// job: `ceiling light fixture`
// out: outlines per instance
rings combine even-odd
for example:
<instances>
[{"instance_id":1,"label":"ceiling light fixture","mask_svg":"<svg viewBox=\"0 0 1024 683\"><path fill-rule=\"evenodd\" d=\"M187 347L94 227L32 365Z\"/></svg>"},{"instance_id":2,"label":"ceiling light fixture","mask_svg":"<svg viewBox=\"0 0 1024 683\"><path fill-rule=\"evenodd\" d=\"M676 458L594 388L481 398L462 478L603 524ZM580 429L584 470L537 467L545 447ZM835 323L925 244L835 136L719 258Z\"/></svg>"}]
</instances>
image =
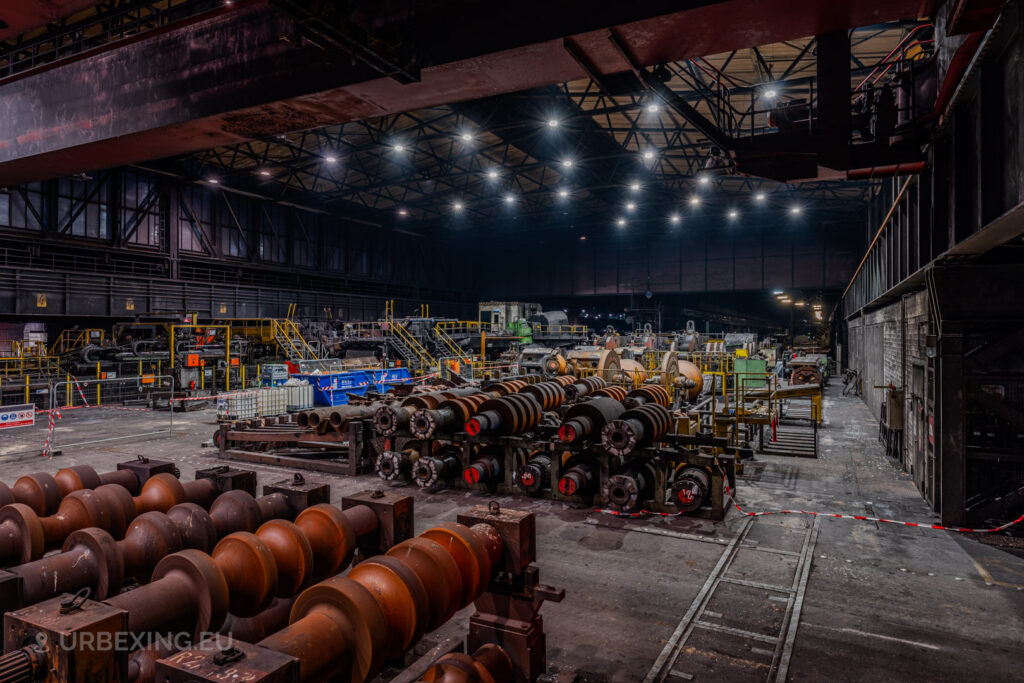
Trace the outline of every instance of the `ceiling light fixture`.
<instances>
[{"instance_id":1,"label":"ceiling light fixture","mask_svg":"<svg viewBox=\"0 0 1024 683\"><path fill-rule=\"evenodd\" d=\"M206 181L211 184L219 184L219 180L218 180L214 178L210 178Z\"/></svg>"},{"instance_id":2,"label":"ceiling light fixture","mask_svg":"<svg viewBox=\"0 0 1024 683\"><path fill-rule=\"evenodd\" d=\"M710 181L710 176L706 175L702 175L698 177L698 183L703 186L709 185Z\"/></svg>"},{"instance_id":3,"label":"ceiling light fixture","mask_svg":"<svg viewBox=\"0 0 1024 683\"><path fill-rule=\"evenodd\" d=\"M735 219L738 218L738 211L735 209L730 209L728 213L728 217L731 219Z\"/></svg>"},{"instance_id":4,"label":"ceiling light fixture","mask_svg":"<svg viewBox=\"0 0 1024 683\"><path fill-rule=\"evenodd\" d=\"M762 95L765 99L769 100L773 100L777 95L777 91L772 87L769 87L762 91Z\"/></svg>"},{"instance_id":5,"label":"ceiling light fixture","mask_svg":"<svg viewBox=\"0 0 1024 683\"><path fill-rule=\"evenodd\" d=\"M647 105L647 111L650 113L656 113L659 111L660 107L658 103L651 103Z\"/></svg>"},{"instance_id":6,"label":"ceiling light fixture","mask_svg":"<svg viewBox=\"0 0 1024 683\"><path fill-rule=\"evenodd\" d=\"M406 149L404 145L399 143L400 144L395 144L393 147L394 151L398 152L402 152Z\"/></svg>"},{"instance_id":7,"label":"ceiling light fixture","mask_svg":"<svg viewBox=\"0 0 1024 683\"><path fill-rule=\"evenodd\" d=\"M398 210L398 214L401 216L407 216L408 214L408 210L404 208L402 208Z\"/></svg>"},{"instance_id":8,"label":"ceiling light fixture","mask_svg":"<svg viewBox=\"0 0 1024 683\"><path fill-rule=\"evenodd\" d=\"M670 222L674 223L679 223L681 219L679 214L675 213L672 213L669 218Z\"/></svg>"},{"instance_id":9,"label":"ceiling light fixture","mask_svg":"<svg viewBox=\"0 0 1024 683\"><path fill-rule=\"evenodd\" d=\"M700 198L695 195L690 198L689 202L691 206L698 206L700 203Z\"/></svg>"},{"instance_id":10,"label":"ceiling light fixture","mask_svg":"<svg viewBox=\"0 0 1024 683\"><path fill-rule=\"evenodd\" d=\"M636 209L636 203L634 202L627 202L625 206L628 211L632 211Z\"/></svg>"},{"instance_id":11,"label":"ceiling light fixture","mask_svg":"<svg viewBox=\"0 0 1024 683\"><path fill-rule=\"evenodd\" d=\"M472 134L466 132L461 135L461 137L462 141L466 142L470 142L473 138Z\"/></svg>"},{"instance_id":12,"label":"ceiling light fixture","mask_svg":"<svg viewBox=\"0 0 1024 683\"><path fill-rule=\"evenodd\" d=\"M259 172L261 176L269 176L272 174L268 171L266 170L262 170Z\"/></svg>"},{"instance_id":13,"label":"ceiling light fixture","mask_svg":"<svg viewBox=\"0 0 1024 683\"><path fill-rule=\"evenodd\" d=\"M766 196L764 192L759 192L755 194L755 200L759 202L763 202L766 198Z\"/></svg>"},{"instance_id":14,"label":"ceiling light fixture","mask_svg":"<svg viewBox=\"0 0 1024 683\"><path fill-rule=\"evenodd\" d=\"M464 206L465 205L461 202L457 201L453 203L453 208L455 211L459 211L463 210Z\"/></svg>"},{"instance_id":15,"label":"ceiling light fixture","mask_svg":"<svg viewBox=\"0 0 1024 683\"><path fill-rule=\"evenodd\" d=\"M515 197L511 194L506 194L504 198L504 200L507 204L511 204L515 201Z\"/></svg>"},{"instance_id":16,"label":"ceiling light fixture","mask_svg":"<svg viewBox=\"0 0 1024 683\"><path fill-rule=\"evenodd\" d=\"M337 158L334 156L330 155L325 157L325 161L328 163L333 163L337 162Z\"/></svg>"},{"instance_id":17,"label":"ceiling light fixture","mask_svg":"<svg viewBox=\"0 0 1024 683\"><path fill-rule=\"evenodd\" d=\"M564 198L569 196L569 191L566 189L560 189L558 193L560 197Z\"/></svg>"},{"instance_id":18,"label":"ceiling light fixture","mask_svg":"<svg viewBox=\"0 0 1024 683\"><path fill-rule=\"evenodd\" d=\"M626 219L624 218L621 218L617 219L616 224L620 227L624 227L627 223Z\"/></svg>"},{"instance_id":19,"label":"ceiling light fixture","mask_svg":"<svg viewBox=\"0 0 1024 683\"><path fill-rule=\"evenodd\" d=\"M790 209L790 214L795 215L799 215L801 212L801 207L799 206L792 206Z\"/></svg>"},{"instance_id":20,"label":"ceiling light fixture","mask_svg":"<svg viewBox=\"0 0 1024 683\"><path fill-rule=\"evenodd\" d=\"M559 126L559 121L556 119L552 118L547 121L547 125L552 128L555 128Z\"/></svg>"},{"instance_id":21,"label":"ceiling light fixture","mask_svg":"<svg viewBox=\"0 0 1024 683\"><path fill-rule=\"evenodd\" d=\"M655 156L655 151L648 149L643 152L642 156L646 160L653 160Z\"/></svg>"},{"instance_id":22,"label":"ceiling light fixture","mask_svg":"<svg viewBox=\"0 0 1024 683\"><path fill-rule=\"evenodd\" d=\"M635 181L631 183L629 187L631 191L636 192L640 190L641 186L639 182Z\"/></svg>"},{"instance_id":23,"label":"ceiling light fixture","mask_svg":"<svg viewBox=\"0 0 1024 683\"><path fill-rule=\"evenodd\" d=\"M499 175L498 171L495 169L491 169L487 171L487 177L490 179L497 179Z\"/></svg>"},{"instance_id":24,"label":"ceiling light fixture","mask_svg":"<svg viewBox=\"0 0 1024 683\"><path fill-rule=\"evenodd\" d=\"M570 168L574 165L572 164L574 163L572 159L564 159L561 163L562 167L566 168Z\"/></svg>"}]
</instances>

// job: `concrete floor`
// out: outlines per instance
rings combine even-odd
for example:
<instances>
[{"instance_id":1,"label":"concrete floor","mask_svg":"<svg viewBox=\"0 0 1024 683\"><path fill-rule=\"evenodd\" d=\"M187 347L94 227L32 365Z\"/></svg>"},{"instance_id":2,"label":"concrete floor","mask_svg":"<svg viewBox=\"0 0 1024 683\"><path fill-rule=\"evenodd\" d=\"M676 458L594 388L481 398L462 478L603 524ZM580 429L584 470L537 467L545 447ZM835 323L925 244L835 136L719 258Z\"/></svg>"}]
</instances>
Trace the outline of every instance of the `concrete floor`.
<instances>
[{"instance_id":1,"label":"concrete floor","mask_svg":"<svg viewBox=\"0 0 1024 683\"><path fill-rule=\"evenodd\" d=\"M721 524L687 518L621 519L552 502L499 497L501 505L536 511L541 580L567 589L565 602L543 606L551 667L578 670L583 681L792 680L1024 680L1020 664L1024 646L1024 559L953 533L868 522L793 515L748 518L732 511ZM739 479L738 499L748 511L797 508L931 523L935 519L909 479L886 459L877 443L877 425L859 399L842 398L834 385L827 394L819 460L759 456ZM102 470L140 453L177 462L185 479L197 469L220 463L213 449L202 447L215 430L213 410L175 415L174 437L151 437L67 447L51 460L11 455L24 447L40 447L43 429L0 436L0 479L12 483L20 474L86 463ZM66 414L57 427L58 445L166 427L167 414L99 409ZM481 495L456 490L431 495L409 486L403 490L416 498L416 529L456 517L458 509L488 500ZM331 483L334 503L347 494L381 484L375 476L348 478L314 475ZM255 466L261 483L290 477L290 470ZM461 614L438 635L463 633L471 609Z\"/></svg>"}]
</instances>

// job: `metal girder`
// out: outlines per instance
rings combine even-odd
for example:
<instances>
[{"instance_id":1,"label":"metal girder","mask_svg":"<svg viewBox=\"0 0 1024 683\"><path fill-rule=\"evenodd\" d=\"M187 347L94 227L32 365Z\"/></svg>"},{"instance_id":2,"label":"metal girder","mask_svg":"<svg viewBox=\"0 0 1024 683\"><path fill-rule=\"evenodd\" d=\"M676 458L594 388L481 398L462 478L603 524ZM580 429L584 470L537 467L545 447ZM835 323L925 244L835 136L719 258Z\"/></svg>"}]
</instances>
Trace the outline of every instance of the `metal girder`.
<instances>
[{"instance_id":1,"label":"metal girder","mask_svg":"<svg viewBox=\"0 0 1024 683\"><path fill-rule=\"evenodd\" d=\"M87 56L0 86L0 117L9 124L0 140L0 185L179 154L291 130L305 129L468 99L487 93L508 92L581 78L586 73L565 50L561 38L572 37L603 75L624 71L623 52L636 64L645 66L917 14L921 4L916 0L857 2L840 8L819 3L767 0L752 5L736 0L700 3L678 9L677 2L617 3L600 6L581 0L552 4L533 0L506 7L455 1L419 10L410 23L418 53L429 63L420 82L403 85L362 64L340 61L307 44L292 48L279 38L295 34L296 22L261 0L239 1L204 20L147 34L128 44L112 45L103 55ZM458 40L450 40L452 25L466 28ZM607 40L610 27L624 50ZM176 94L191 92L185 103ZM170 67L190 63L188 70ZM409 22L404 13L396 21Z\"/></svg>"}]
</instances>

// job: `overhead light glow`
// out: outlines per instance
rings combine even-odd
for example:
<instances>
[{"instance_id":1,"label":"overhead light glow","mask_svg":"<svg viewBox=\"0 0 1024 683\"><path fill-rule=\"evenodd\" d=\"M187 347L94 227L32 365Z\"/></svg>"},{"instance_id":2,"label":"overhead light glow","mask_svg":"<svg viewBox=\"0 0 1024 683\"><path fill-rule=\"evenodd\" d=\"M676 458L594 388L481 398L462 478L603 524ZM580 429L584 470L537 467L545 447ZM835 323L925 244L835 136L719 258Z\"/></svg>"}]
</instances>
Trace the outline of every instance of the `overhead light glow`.
<instances>
[{"instance_id":1,"label":"overhead light glow","mask_svg":"<svg viewBox=\"0 0 1024 683\"><path fill-rule=\"evenodd\" d=\"M777 91L772 87L768 87L762 92L762 96L766 99L770 100L774 99L777 95Z\"/></svg>"},{"instance_id":2,"label":"overhead light glow","mask_svg":"<svg viewBox=\"0 0 1024 683\"><path fill-rule=\"evenodd\" d=\"M463 210L464 206L465 205L461 202L457 201L453 203L453 208L455 211L459 211Z\"/></svg>"},{"instance_id":3,"label":"overhead light glow","mask_svg":"<svg viewBox=\"0 0 1024 683\"><path fill-rule=\"evenodd\" d=\"M462 141L467 142L472 141L473 137L471 133L467 132L466 132L461 135L461 137Z\"/></svg>"},{"instance_id":4,"label":"overhead light glow","mask_svg":"<svg viewBox=\"0 0 1024 683\"><path fill-rule=\"evenodd\" d=\"M710 176L709 176L705 174L698 177L698 181L700 185L705 186L709 184L710 182Z\"/></svg>"},{"instance_id":5,"label":"overhead light glow","mask_svg":"<svg viewBox=\"0 0 1024 683\"><path fill-rule=\"evenodd\" d=\"M627 223L626 219L624 218L621 218L617 219L616 224L620 227L624 227Z\"/></svg>"},{"instance_id":6,"label":"overhead light glow","mask_svg":"<svg viewBox=\"0 0 1024 683\"><path fill-rule=\"evenodd\" d=\"M675 223L673 224L679 223L681 219L679 214L675 213L672 213L669 218L670 222Z\"/></svg>"},{"instance_id":7,"label":"overhead light glow","mask_svg":"<svg viewBox=\"0 0 1024 683\"><path fill-rule=\"evenodd\" d=\"M208 183L213 184L219 184L219 180L214 178L209 178L207 181Z\"/></svg>"},{"instance_id":8,"label":"overhead light glow","mask_svg":"<svg viewBox=\"0 0 1024 683\"><path fill-rule=\"evenodd\" d=\"M640 190L641 186L639 182L635 181L630 184L630 190L635 192Z\"/></svg>"},{"instance_id":9,"label":"overhead light glow","mask_svg":"<svg viewBox=\"0 0 1024 683\"><path fill-rule=\"evenodd\" d=\"M566 168L570 168L574 165L572 164L574 163L572 159L564 159L561 163L562 167Z\"/></svg>"},{"instance_id":10,"label":"overhead light glow","mask_svg":"<svg viewBox=\"0 0 1024 683\"><path fill-rule=\"evenodd\" d=\"M558 193L560 197L564 198L569 196L569 191L566 189L560 189Z\"/></svg>"},{"instance_id":11,"label":"overhead light glow","mask_svg":"<svg viewBox=\"0 0 1024 683\"><path fill-rule=\"evenodd\" d=\"M766 196L764 192L759 192L755 194L755 200L759 202L763 202L766 198Z\"/></svg>"},{"instance_id":12,"label":"overhead light glow","mask_svg":"<svg viewBox=\"0 0 1024 683\"><path fill-rule=\"evenodd\" d=\"M625 206L628 211L634 211L636 208L636 203L634 202L627 202Z\"/></svg>"},{"instance_id":13,"label":"overhead light glow","mask_svg":"<svg viewBox=\"0 0 1024 683\"><path fill-rule=\"evenodd\" d=\"M728 217L731 219L735 219L738 218L738 211L735 209L730 209L728 213Z\"/></svg>"},{"instance_id":14,"label":"overhead light glow","mask_svg":"<svg viewBox=\"0 0 1024 683\"><path fill-rule=\"evenodd\" d=\"M801 207L799 206L792 206L790 209L790 214L795 215L799 215L801 212Z\"/></svg>"},{"instance_id":15,"label":"overhead light glow","mask_svg":"<svg viewBox=\"0 0 1024 683\"><path fill-rule=\"evenodd\" d=\"M399 152L401 152L405 150L405 146L402 144L398 143L393 146L394 151Z\"/></svg>"},{"instance_id":16,"label":"overhead light glow","mask_svg":"<svg viewBox=\"0 0 1024 683\"><path fill-rule=\"evenodd\" d=\"M337 162L337 158L334 156L330 155L325 157L325 161L328 163L333 163Z\"/></svg>"},{"instance_id":17,"label":"overhead light glow","mask_svg":"<svg viewBox=\"0 0 1024 683\"><path fill-rule=\"evenodd\" d=\"M407 216L408 214L408 210L404 208L402 208L398 210L398 214L401 216Z\"/></svg>"},{"instance_id":18,"label":"overhead light glow","mask_svg":"<svg viewBox=\"0 0 1024 683\"><path fill-rule=\"evenodd\" d=\"M514 203L515 199L514 195L510 194L506 194L504 198L504 201L508 204Z\"/></svg>"},{"instance_id":19,"label":"overhead light glow","mask_svg":"<svg viewBox=\"0 0 1024 683\"><path fill-rule=\"evenodd\" d=\"M487 171L487 177L490 179L497 179L499 175L498 171L495 169L491 169Z\"/></svg>"},{"instance_id":20,"label":"overhead light glow","mask_svg":"<svg viewBox=\"0 0 1024 683\"><path fill-rule=\"evenodd\" d=\"M547 121L547 125L552 128L558 127L560 122L556 119L552 118Z\"/></svg>"},{"instance_id":21,"label":"overhead light glow","mask_svg":"<svg viewBox=\"0 0 1024 683\"><path fill-rule=\"evenodd\" d=\"M806 302L802 301L799 301L794 303L794 305L800 307L806 306Z\"/></svg>"},{"instance_id":22,"label":"overhead light glow","mask_svg":"<svg viewBox=\"0 0 1024 683\"><path fill-rule=\"evenodd\" d=\"M691 206L696 206L700 204L700 198L695 195L690 198L689 202Z\"/></svg>"},{"instance_id":23,"label":"overhead light glow","mask_svg":"<svg viewBox=\"0 0 1024 683\"><path fill-rule=\"evenodd\" d=\"M269 176L272 174L268 171L266 170L262 170L259 172L261 176Z\"/></svg>"},{"instance_id":24,"label":"overhead light glow","mask_svg":"<svg viewBox=\"0 0 1024 683\"><path fill-rule=\"evenodd\" d=\"M655 151L648 149L643 152L642 156L646 160L653 160L655 156Z\"/></svg>"},{"instance_id":25,"label":"overhead light glow","mask_svg":"<svg viewBox=\"0 0 1024 683\"><path fill-rule=\"evenodd\" d=\"M658 103L651 103L647 105L647 111L650 113L656 113L659 111L660 107Z\"/></svg>"},{"instance_id":26,"label":"overhead light glow","mask_svg":"<svg viewBox=\"0 0 1024 683\"><path fill-rule=\"evenodd\" d=\"M784 291L782 290L775 290L774 289L773 294L777 296L782 295L784 295Z\"/></svg>"}]
</instances>

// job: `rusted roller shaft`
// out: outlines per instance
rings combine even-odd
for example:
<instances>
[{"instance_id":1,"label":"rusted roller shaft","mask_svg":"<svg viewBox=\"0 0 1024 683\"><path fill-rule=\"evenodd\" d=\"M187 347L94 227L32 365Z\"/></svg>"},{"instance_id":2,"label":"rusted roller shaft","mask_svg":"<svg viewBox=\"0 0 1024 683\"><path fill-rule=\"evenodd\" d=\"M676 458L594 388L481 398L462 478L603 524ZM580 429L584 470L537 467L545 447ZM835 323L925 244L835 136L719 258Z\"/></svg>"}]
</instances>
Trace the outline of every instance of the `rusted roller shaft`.
<instances>
[{"instance_id":1,"label":"rusted roller shaft","mask_svg":"<svg viewBox=\"0 0 1024 683\"><path fill-rule=\"evenodd\" d=\"M545 453L535 453L528 461L517 469L513 476L514 483L526 493L536 493L550 488L551 470L551 457Z\"/></svg>"},{"instance_id":2,"label":"rusted roller shaft","mask_svg":"<svg viewBox=\"0 0 1024 683\"><path fill-rule=\"evenodd\" d=\"M521 393L533 396L541 406L542 410L546 412L554 410L563 404L566 399L566 394L564 389L558 382L544 382L528 386Z\"/></svg>"},{"instance_id":3,"label":"rusted roller shaft","mask_svg":"<svg viewBox=\"0 0 1024 683\"><path fill-rule=\"evenodd\" d=\"M442 624L462 606L468 605L484 591L490 580L492 568L502 554L501 536L489 525L479 524L470 528L456 523L445 523L391 549L385 556L360 563L345 577L333 577L304 591L295 602L289 626L261 641L259 646L299 659L299 679L305 681L329 678L361 683L378 673L386 659L401 655L425 633Z\"/></svg>"},{"instance_id":4,"label":"rusted roller shaft","mask_svg":"<svg viewBox=\"0 0 1024 683\"><path fill-rule=\"evenodd\" d=\"M330 407L318 408L302 412L297 414L296 419L297 424L301 427L309 427L314 428L324 421L329 421L330 415L334 409Z\"/></svg>"},{"instance_id":5,"label":"rusted roller shaft","mask_svg":"<svg viewBox=\"0 0 1024 683\"><path fill-rule=\"evenodd\" d=\"M299 514L294 523L283 520L269 520L254 533L236 532L222 539L210 555L190 548L167 556L156 565L151 582L132 591L109 598L104 602L128 613L128 631L134 633L183 631L195 634L219 629L229 612L245 617L255 615L267 608L275 597L288 597L299 591L311 576L321 578L339 572L351 561L359 537L377 530L379 523L374 512L366 506L355 506L344 511L330 505L321 504L311 507Z\"/></svg>"},{"instance_id":6,"label":"rusted roller shaft","mask_svg":"<svg viewBox=\"0 0 1024 683\"><path fill-rule=\"evenodd\" d=\"M560 384L564 388L570 386L578 381L576 377L572 375L559 375L548 380Z\"/></svg>"},{"instance_id":7,"label":"rusted roller shaft","mask_svg":"<svg viewBox=\"0 0 1024 683\"><path fill-rule=\"evenodd\" d=\"M375 462L375 468L379 477L387 482L411 476L413 466L419 458L419 452L415 449L407 449L400 451L383 451L377 458Z\"/></svg>"},{"instance_id":8,"label":"rusted roller shaft","mask_svg":"<svg viewBox=\"0 0 1024 683\"><path fill-rule=\"evenodd\" d=\"M667 408L671 406L671 396L665 388L659 385L646 385L629 392L623 402L626 407L631 409L646 403L656 403Z\"/></svg>"},{"instance_id":9,"label":"rusted roller shaft","mask_svg":"<svg viewBox=\"0 0 1024 683\"><path fill-rule=\"evenodd\" d=\"M647 403L623 413L621 417L608 423L601 432L602 446L611 454L621 456L627 455L634 450L654 443L670 429L672 417L668 408L655 403Z\"/></svg>"},{"instance_id":10,"label":"rusted roller shaft","mask_svg":"<svg viewBox=\"0 0 1024 683\"><path fill-rule=\"evenodd\" d=\"M693 512L701 507L711 491L711 477L707 470L701 467L693 466L684 466L677 470L671 488L671 498L674 505L683 512Z\"/></svg>"},{"instance_id":11,"label":"rusted roller shaft","mask_svg":"<svg viewBox=\"0 0 1024 683\"><path fill-rule=\"evenodd\" d=\"M421 410L432 410L438 407L444 401L479 393L477 388L463 388L444 391L437 391L411 395L399 403L382 406L375 411L373 419L374 428L379 434L388 435L393 435L404 429L408 429L413 414Z\"/></svg>"},{"instance_id":12,"label":"rusted roller shaft","mask_svg":"<svg viewBox=\"0 0 1024 683\"><path fill-rule=\"evenodd\" d=\"M459 653L451 653L442 657L426 671L418 683L512 683L514 674L511 659L506 651L496 644L485 644L470 655Z\"/></svg>"},{"instance_id":13,"label":"rusted roller shaft","mask_svg":"<svg viewBox=\"0 0 1024 683\"><path fill-rule=\"evenodd\" d=\"M478 484L491 484L500 480L503 475L500 460L492 455L487 454L475 460L467 467L463 470L462 477L464 482L471 485Z\"/></svg>"},{"instance_id":14,"label":"rusted roller shaft","mask_svg":"<svg viewBox=\"0 0 1024 683\"><path fill-rule=\"evenodd\" d=\"M565 386L565 392L569 401L574 401L608 385L606 380L600 376L594 375L574 382Z\"/></svg>"},{"instance_id":15,"label":"rusted roller shaft","mask_svg":"<svg viewBox=\"0 0 1024 683\"><path fill-rule=\"evenodd\" d=\"M252 531L268 520L279 518L291 519L295 514L283 493L275 493L256 500L245 491L235 490L224 493L215 500L209 512L190 502L174 506L167 513L147 512L135 518L119 542L102 528L86 528L72 532L64 543L62 552L12 568L10 572L21 577L21 604L28 605L68 592L72 593L89 586L93 599L101 600L118 592L126 578L133 577L143 582L148 580L150 572L163 557L186 548L211 552L218 539L236 531Z\"/></svg>"},{"instance_id":16,"label":"rusted roller shaft","mask_svg":"<svg viewBox=\"0 0 1024 683\"><path fill-rule=\"evenodd\" d=\"M453 449L446 449L433 456L422 457L418 459L413 468L413 479L420 488L433 488L457 476L461 466L457 451Z\"/></svg>"},{"instance_id":17,"label":"rusted roller shaft","mask_svg":"<svg viewBox=\"0 0 1024 683\"><path fill-rule=\"evenodd\" d=\"M640 503L653 497L653 491L655 475L654 465L650 460L630 462L618 472L610 476L602 488L602 493L607 503L622 511L630 511L636 509Z\"/></svg>"},{"instance_id":18,"label":"rusted roller shaft","mask_svg":"<svg viewBox=\"0 0 1024 683\"><path fill-rule=\"evenodd\" d=\"M53 515L59 507L61 500L70 493L77 490L94 489L105 484L118 484L123 486L133 495L138 494L140 487L139 475L127 468L99 474L91 466L81 465L61 469L54 475L42 472L22 476L10 487L0 482L0 506L15 502L27 505L40 516Z\"/></svg>"},{"instance_id":19,"label":"rusted roller shaft","mask_svg":"<svg viewBox=\"0 0 1024 683\"><path fill-rule=\"evenodd\" d=\"M618 418L625 412L625 408L620 402L608 397L596 397L573 406L566 412L563 424L559 427L558 434L559 439L566 443L575 443L584 439L600 436L601 431L607 423Z\"/></svg>"},{"instance_id":20,"label":"rusted roller shaft","mask_svg":"<svg viewBox=\"0 0 1024 683\"><path fill-rule=\"evenodd\" d=\"M600 388L591 392L591 395L595 397L609 397L615 399L613 400L621 401L626 398L627 392L625 388L613 385Z\"/></svg>"},{"instance_id":21,"label":"rusted roller shaft","mask_svg":"<svg viewBox=\"0 0 1024 683\"><path fill-rule=\"evenodd\" d=\"M183 483L172 475L164 473L151 477L143 486L139 496L133 498L124 487L114 484L103 485L94 490L73 491L62 500L56 514L40 518L28 505L12 504L0 509L0 567L26 563L41 557L45 549L61 545L72 532L90 527L101 528L117 538L123 536L132 520L138 515L150 511L165 511L180 503L191 502L206 506L211 503L218 490L214 480L206 479Z\"/></svg>"},{"instance_id":22,"label":"rusted roller shaft","mask_svg":"<svg viewBox=\"0 0 1024 683\"><path fill-rule=\"evenodd\" d=\"M500 436L508 436L522 434L540 422L543 416L541 406L533 396L521 393L490 400L481 405L478 413L465 424L466 432L472 435L488 433Z\"/></svg>"},{"instance_id":23,"label":"rusted roller shaft","mask_svg":"<svg viewBox=\"0 0 1024 683\"><path fill-rule=\"evenodd\" d=\"M492 398L490 394L484 392L476 394L450 399L439 404L436 409L422 409L415 412L410 420L410 432L418 438L429 438L439 431L449 431L460 428L476 413L483 404Z\"/></svg>"},{"instance_id":24,"label":"rusted roller shaft","mask_svg":"<svg viewBox=\"0 0 1024 683\"><path fill-rule=\"evenodd\" d=\"M558 492L565 496L588 495L593 492L594 487L597 477L597 468L594 463L586 461L579 461L566 468L559 479L558 486Z\"/></svg>"}]
</instances>

